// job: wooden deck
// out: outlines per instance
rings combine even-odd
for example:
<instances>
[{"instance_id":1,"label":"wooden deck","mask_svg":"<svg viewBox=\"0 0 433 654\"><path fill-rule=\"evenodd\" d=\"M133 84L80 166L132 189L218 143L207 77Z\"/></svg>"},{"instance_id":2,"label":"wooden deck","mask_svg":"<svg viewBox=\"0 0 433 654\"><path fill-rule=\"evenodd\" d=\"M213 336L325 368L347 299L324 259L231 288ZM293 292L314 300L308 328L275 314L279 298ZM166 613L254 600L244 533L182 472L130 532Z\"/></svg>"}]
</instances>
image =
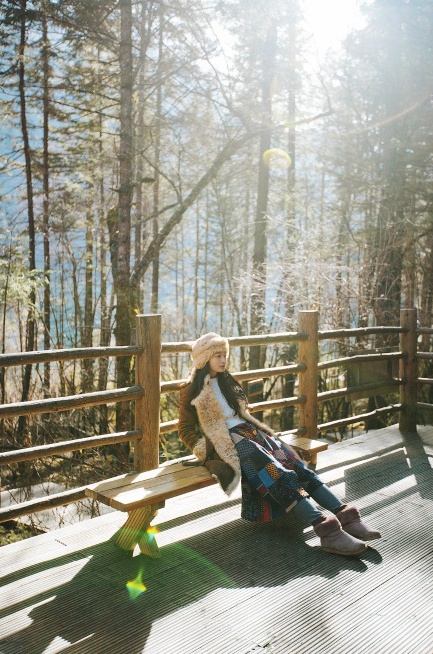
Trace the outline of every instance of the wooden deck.
<instances>
[{"instance_id":1,"label":"wooden deck","mask_svg":"<svg viewBox=\"0 0 433 654\"><path fill-rule=\"evenodd\" d=\"M431 654L433 650L433 427L419 427L419 436L402 437L395 426L334 444L319 456L319 474L338 492L357 504L372 525L381 529L383 537L357 559L322 553L312 528L305 528L292 516L270 526L253 526L239 519L239 499L229 499L215 486L171 500L158 516L162 559L154 560L118 551L109 539L126 518L118 512L0 548L0 654L195 654Z\"/></svg>"}]
</instances>

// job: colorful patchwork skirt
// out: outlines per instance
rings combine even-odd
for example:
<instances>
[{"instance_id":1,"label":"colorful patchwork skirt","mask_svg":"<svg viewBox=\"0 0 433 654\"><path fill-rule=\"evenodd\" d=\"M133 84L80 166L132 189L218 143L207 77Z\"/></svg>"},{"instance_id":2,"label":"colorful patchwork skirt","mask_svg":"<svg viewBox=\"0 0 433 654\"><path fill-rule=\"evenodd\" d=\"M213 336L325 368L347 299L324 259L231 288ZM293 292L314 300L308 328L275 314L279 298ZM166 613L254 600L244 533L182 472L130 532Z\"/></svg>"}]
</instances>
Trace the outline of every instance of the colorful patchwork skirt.
<instances>
[{"instance_id":1,"label":"colorful patchwork skirt","mask_svg":"<svg viewBox=\"0 0 433 654\"><path fill-rule=\"evenodd\" d=\"M300 460L295 457L287 447L278 439L258 429L250 423L245 422L230 429L230 435L239 456L242 473L242 518L252 521L261 522L268 522L283 516L299 501L323 484L322 480Z\"/></svg>"}]
</instances>

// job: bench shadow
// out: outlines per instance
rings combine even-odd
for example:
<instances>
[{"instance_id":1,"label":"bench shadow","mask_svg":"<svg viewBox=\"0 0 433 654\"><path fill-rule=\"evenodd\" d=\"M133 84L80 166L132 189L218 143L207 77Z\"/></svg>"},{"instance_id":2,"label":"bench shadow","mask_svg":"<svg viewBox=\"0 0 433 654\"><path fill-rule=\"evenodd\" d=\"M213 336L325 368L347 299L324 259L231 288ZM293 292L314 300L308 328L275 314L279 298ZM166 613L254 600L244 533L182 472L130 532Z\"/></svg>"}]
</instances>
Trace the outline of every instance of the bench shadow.
<instances>
[{"instance_id":1,"label":"bench shadow","mask_svg":"<svg viewBox=\"0 0 433 654\"><path fill-rule=\"evenodd\" d=\"M10 635L0 640L0 653L5 654L43 654L56 640L57 652L67 648L68 654L110 654L120 650L133 654L142 653L154 622L199 600L218 589L225 589L233 601L239 601L232 596L246 587L257 593L264 587L283 587L297 578L311 578L306 587L319 577L332 578L347 570L360 574L368 568L362 558L348 558L324 554L319 547L307 545L302 525L295 519L284 519L268 526L253 525L239 519L188 539L165 546L160 559L150 559L141 555L134 556L117 549L111 541L57 559L54 567L50 562L31 567L32 580L26 578L26 571L22 571L20 582L24 587L27 582L47 589L17 603L0 617L10 616L16 623ZM381 558L372 551L369 560L378 564ZM58 586L58 580L73 576ZM53 579L47 583L47 575Z\"/></svg>"}]
</instances>

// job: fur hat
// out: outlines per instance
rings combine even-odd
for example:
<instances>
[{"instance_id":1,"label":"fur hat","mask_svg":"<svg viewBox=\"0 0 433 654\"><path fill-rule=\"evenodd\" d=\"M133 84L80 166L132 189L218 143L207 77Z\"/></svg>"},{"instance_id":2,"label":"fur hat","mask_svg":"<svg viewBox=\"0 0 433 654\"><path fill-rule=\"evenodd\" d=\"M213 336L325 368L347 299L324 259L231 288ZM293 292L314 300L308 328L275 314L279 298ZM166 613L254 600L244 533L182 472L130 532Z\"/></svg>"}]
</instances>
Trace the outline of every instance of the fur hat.
<instances>
[{"instance_id":1,"label":"fur hat","mask_svg":"<svg viewBox=\"0 0 433 654\"><path fill-rule=\"evenodd\" d=\"M213 332L211 332L203 335L193 343L191 355L195 369L199 369L203 368L212 356L218 352L224 351L227 357L229 353L229 344L227 339Z\"/></svg>"}]
</instances>

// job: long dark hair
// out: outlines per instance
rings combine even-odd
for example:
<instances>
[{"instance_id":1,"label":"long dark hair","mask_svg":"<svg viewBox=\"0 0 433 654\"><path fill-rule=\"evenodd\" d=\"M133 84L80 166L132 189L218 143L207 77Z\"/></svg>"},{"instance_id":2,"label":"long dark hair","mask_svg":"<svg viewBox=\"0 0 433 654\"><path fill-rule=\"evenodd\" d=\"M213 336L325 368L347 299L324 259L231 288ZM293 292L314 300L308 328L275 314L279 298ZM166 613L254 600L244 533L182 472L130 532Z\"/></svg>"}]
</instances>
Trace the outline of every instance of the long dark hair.
<instances>
[{"instance_id":1,"label":"long dark hair","mask_svg":"<svg viewBox=\"0 0 433 654\"><path fill-rule=\"evenodd\" d=\"M246 401L247 399L241 386L226 369L223 373L217 373L217 380L222 393L230 407L237 413L239 412L240 408L239 399ZM196 370L194 378L192 381L190 401L198 396L203 388L205 378L210 372L210 366L208 361L203 368Z\"/></svg>"}]
</instances>

